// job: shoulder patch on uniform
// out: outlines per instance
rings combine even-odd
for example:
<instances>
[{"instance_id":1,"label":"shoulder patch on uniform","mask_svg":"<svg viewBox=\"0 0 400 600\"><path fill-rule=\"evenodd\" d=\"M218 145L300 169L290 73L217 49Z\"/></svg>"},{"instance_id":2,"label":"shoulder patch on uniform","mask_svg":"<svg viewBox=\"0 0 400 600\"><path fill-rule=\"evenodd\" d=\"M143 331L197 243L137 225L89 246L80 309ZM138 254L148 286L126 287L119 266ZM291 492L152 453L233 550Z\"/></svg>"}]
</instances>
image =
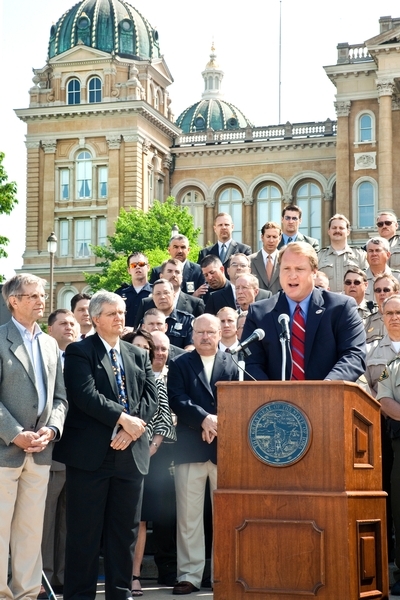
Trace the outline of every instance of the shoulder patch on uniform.
<instances>
[{"instance_id":1,"label":"shoulder patch on uniform","mask_svg":"<svg viewBox=\"0 0 400 600\"><path fill-rule=\"evenodd\" d=\"M387 369L386 367L380 376L378 380L378 381L382 381L388 378L389 376Z\"/></svg>"}]
</instances>

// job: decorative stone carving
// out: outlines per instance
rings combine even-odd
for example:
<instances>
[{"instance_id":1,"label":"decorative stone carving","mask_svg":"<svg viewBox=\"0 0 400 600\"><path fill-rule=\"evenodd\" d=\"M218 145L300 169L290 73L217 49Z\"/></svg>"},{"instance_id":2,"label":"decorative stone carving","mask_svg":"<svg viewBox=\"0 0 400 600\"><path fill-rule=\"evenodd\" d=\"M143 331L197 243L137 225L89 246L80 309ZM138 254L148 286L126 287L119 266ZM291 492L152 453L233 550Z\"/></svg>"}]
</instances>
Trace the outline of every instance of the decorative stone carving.
<instances>
[{"instance_id":1,"label":"decorative stone carving","mask_svg":"<svg viewBox=\"0 0 400 600\"><path fill-rule=\"evenodd\" d=\"M151 144L150 140L146 139L143 142L143 153L147 155L151 146Z\"/></svg>"},{"instance_id":2,"label":"decorative stone carving","mask_svg":"<svg viewBox=\"0 0 400 600\"><path fill-rule=\"evenodd\" d=\"M109 150L120 149L121 141L121 135L109 135L105 137L108 145Z\"/></svg>"},{"instance_id":3,"label":"decorative stone carving","mask_svg":"<svg viewBox=\"0 0 400 600\"><path fill-rule=\"evenodd\" d=\"M334 103L335 108L337 116L338 117L343 117L341 116L348 117L350 113L351 104L351 101L339 101Z\"/></svg>"},{"instance_id":4,"label":"decorative stone carving","mask_svg":"<svg viewBox=\"0 0 400 600\"><path fill-rule=\"evenodd\" d=\"M333 195L331 191L325 190L322 195L322 199L325 201L332 201L333 197Z\"/></svg>"},{"instance_id":5,"label":"decorative stone carving","mask_svg":"<svg viewBox=\"0 0 400 600\"><path fill-rule=\"evenodd\" d=\"M162 165L164 169L168 170L169 171L172 161L172 157L171 155L167 155L165 156L164 156Z\"/></svg>"},{"instance_id":6,"label":"decorative stone carving","mask_svg":"<svg viewBox=\"0 0 400 600\"><path fill-rule=\"evenodd\" d=\"M215 199L210 197L207 197L205 200L205 204L206 208L214 208L215 206Z\"/></svg>"},{"instance_id":7,"label":"decorative stone carving","mask_svg":"<svg viewBox=\"0 0 400 600\"><path fill-rule=\"evenodd\" d=\"M253 198L251 196L247 195L243 197L243 202L245 206L249 206L253 205Z\"/></svg>"},{"instance_id":8,"label":"decorative stone carving","mask_svg":"<svg viewBox=\"0 0 400 600\"><path fill-rule=\"evenodd\" d=\"M38 141L26 141L25 144L26 148L29 149L38 149L40 146L40 142Z\"/></svg>"},{"instance_id":9,"label":"decorative stone carving","mask_svg":"<svg viewBox=\"0 0 400 600\"><path fill-rule=\"evenodd\" d=\"M394 89L394 83L393 79L377 79L376 82L377 89L378 93L378 97L385 96L392 96Z\"/></svg>"},{"instance_id":10,"label":"decorative stone carving","mask_svg":"<svg viewBox=\"0 0 400 600\"><path fill-rule=\"evenodd\" d=\"M41 144L44 150L45 154L55 154L57 146L57 141L53 139L50 140L43 140L42 139Z\"/></svg>"},{"instance_id":11,"label":"decorative stone carving","mask_svg":"<svg viewBox=\"0 0 400 600\"><path fill-rule=\"evenodd\" d=\"M392 109L393 111L398 110L400 110L400 97L396 95L397 96L392 96Z\"/></svg>"},{"instance_id":12,"label":"decorative stone carving","mask_svg":"<svg viewBox=\"0 0 400 600\"><path fill-rule=\"evenodd\" d=\"M288 193L282 195L282 198L285 204L289 204L293 201L293 197L292 194Z\"/></svg>"},{"instance_id":13,"label":"decorative stone carving","mask_svg":"<svg viewBox=\"0 0 400 600\"><path fill-rule=\"evenodd\" d=\"M362 153L355 153L354 156L355 163L354 168L355 171L365 169L377 169L376 160L376 152L364 152Z\"/></svg>"}]
</instances>

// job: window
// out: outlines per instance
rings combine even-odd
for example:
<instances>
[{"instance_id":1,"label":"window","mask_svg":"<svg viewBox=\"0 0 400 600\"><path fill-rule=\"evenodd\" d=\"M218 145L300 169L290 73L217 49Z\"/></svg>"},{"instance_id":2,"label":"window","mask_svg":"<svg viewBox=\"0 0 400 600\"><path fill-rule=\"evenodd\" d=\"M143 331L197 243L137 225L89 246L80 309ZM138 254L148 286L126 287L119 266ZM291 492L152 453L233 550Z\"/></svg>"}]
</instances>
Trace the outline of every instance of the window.
<instances>
[{"instance_id":1,"label":"window","mask_svg":"<svg viewBox=\"0 0 400 600\"><path fill-rule=\"evenodd\" d=\"M72 79L68 82L67 91L67 101L68 105L80 104L81 98L81 87L79 79Z\"/></svg>"},{"instance_id":2,"label":"window","mask_svg":"<svg viewBox=\"0 0 400 600\"><path fill-rule=\"evenodd\" d=\"M80 199L87 198L91 198L92 192L92 164L90 152L84 151L78 154L77 161L77 197Z\"/></svg>"},{"instance_id":3,"label":"window","mask_svg":"<svg viewBox=\"0 0 400 600\"><path fill-rule=\"evenodd\" d=\"M204 199L202 195L198 191L194 190L190 190L182 197L181 202L181 206L187 208L189 213L192 215L195 228L200 228L200 232L198 238L198 244L203 247L204 243Z\"/></svg>"},{"instance_id":4,"label":"window","mask_svg":"<svg viewBox=\"0 0 400 600\"><path fill-rule=\"evenodd\" d=\"M322 197L320 189L316 184L310 182L301 186L297 191L295 204L301 208L302 212L302 221L299 230L303 235L307 235L317 239L320 241L321 237L321 207Z\"/></svg>"},{"instance_id":5,"label":"window","mask_svg":"<svg viewBox=\"0 0 400 600\"><path fill-rule=\"evenodd\" d=\"M60 177L60 200L68 200L70 196L69 189L69 169L65 168L66 169L60 169L59 173Z\"/></svg>"},{"instance_id":6,"label":"window","mask_svg":"<svg viewBox=\"0 0 400 600\"><path fill-rule=\"evenodd\" d=\"M98 195L99 198L107 198L108 194L108 168L104 166L98 168L98 184L99 188Z\"/></svg>"},{"instance_id":7,"label":"window","mask_svg":"<svg viewBox=\"0 0 400 600\"><path fill-rule=\"evenodd\" d=\"M107 240L107 222L106 218L102 217L101 217L97 219L98 236L97 234L97 245L102 246L106 246Z\"/></svg>"},{"instance_id":8,"label":"window","mask_svg":"<svg viewBox=\"0 0 400 600\"><path fill-rule=\"evenodd\" d=\"M231 216L234 226L234 230L232 236L235 241L242 242L242 197L240 192L235 188L227 188L219 195L218 212L225 212Z\"/></svg>"},{"instance_id":9,"label":"window","mask_svg":"<svg viewBox=\"0 0 400 600\"><path fill-rule=\"evenodd\" d=\"M99 77L93 77L89 82L89 103L94 103L101 102L102 98L101 96L102 94L102 83Z\"/></svg>"},{"instance_id":10,"label":"window","mask_svg":"<svg viewBox=\"0 0 400 600\"><path fill-rule=\"evenodd\" d=\"M75 221L75 258L82 258L90 256L91 232L91 219L79 219Z\"/></svg>"},{"instance_id":11,"label":"window","mask_svg":"<svg viewBox=\"0 0 400 600\"><path fill-rule=\"evenodd\" d=\"M361 142L372 141L372 121L371 116L367 114L363 114L359 119L359 141Z\"/></svg>"},{"instance_id":12,"label":"window","mask_svg":"<svg viewBox=\"0 0 400 600\"><path fill-rule=\"evenodd\" d=\"M281 219L281 210L282 198L280 190L274 185L266 185L265 187L261 188L257 195L257 229L259 233L263 225L269 221L273 221L280 225ZM259 250L262 246L262 242L259 238L258 243Z\"/></svg>"},{"instance_id":13,"label":"window","mask_svg":"<svg viewBox=\"0 0 400 600\"><path fill-rule=\"evenodd\" d=\"M61 220L59 223L59 256L62 257L68 256L69 252L69 220Z\"/></svg>"},{"instance_id":14,"label":"window","mask_svg":"<svg viewBox=\"0 0 400 600\"><path fill-rule=\"evenodd\" d=\"M358 224L358 228L370 228L375 226L375 221L374 217L375 213L375 192L372 183L365 181L360 183L357 189L357 202Z\"/></svg>"}]
</instances>

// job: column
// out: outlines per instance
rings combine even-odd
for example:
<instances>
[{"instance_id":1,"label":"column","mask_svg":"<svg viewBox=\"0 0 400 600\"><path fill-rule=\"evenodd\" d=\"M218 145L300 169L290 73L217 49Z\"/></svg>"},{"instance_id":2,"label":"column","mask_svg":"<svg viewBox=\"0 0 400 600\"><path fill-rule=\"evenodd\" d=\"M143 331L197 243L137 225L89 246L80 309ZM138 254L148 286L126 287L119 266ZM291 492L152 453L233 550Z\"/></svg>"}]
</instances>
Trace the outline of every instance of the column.
<instances>
[{"instance_id":1,"label":"column","mask_svg":"<svg viewBox=\"0 0 400 600\"><path fill-rule=\"evenodd\" d=\"M119 190L120 176L119 161L120 157L121 135L108 135L106 139L109 151L108 190L107 224L107 235L113 235L115 232L115 223L118 218L120 210L120 199Z\"/></svg>"},{"instance_id":2,"label":"column","mask_svg":"<svg viewBox=\"0 0 400 600\"><path fill-rule=\"evenodd\" d=\"M379 132L378 155L379 199L379 208L389 209L393 208L393 166L392 161L393 157L392 146L392 97L394 86L393 80L389 79L377 79L377 86L379 101Z\"/></svg>"},{"instance_id":3,"label":"column","mask_svg":"<svg viewBox=\"0 0 400 600\"><path fill-rule=\"evenodd\" d=\"M39 185L40 179L40 142L34 142L26 141L27 153L27 196L26 219L26 245L25 256L32 253L36 254L39 249L39 211L40 189Z\"/></svg>"},{"instance_id":4,"label":"column","mask_svg":"<svg viewBox=\"0 0 400 600\"><path fill-rule=\"evenodd\" d=\"M204 234L204 242L205 246L209 242L213 243L215 238L213 227L214 223L214 216L215 200L211 198L206 198L205 203L205 212L204 225L205 229Z\"/></svg>"},{"instance_id":5,"label":"column","mask_svg":"<svg viewBox=\"0 0 400 600\"><path fill-rule=\"evenodd\" d=\"M254 245L255 234L254 229L254 224L256 227L256 223L254 223L253 214L253 199L248 196L244 196L243 217L242 238L242 242L251 246L252 248Z\"/></svg>"},{"instance_id":6,"label":"column","mask_svg":"<svg viewBox=\"0 0 400 600\"><path fill-rule=\"evenodd\" d=\"M39 245L39 250L47 249L46 239L54 229L55 195L55 155L58 142L54 139L41 140L41 144L44 151L43 186L43 200L40 206L39 221L40 232Z\"/></svg>"},{"instance_id":7,"label":"column","mask_svg":"<svg viewBox=\"0 0 400 600\"><path fill-rule=\"evenodd\" d=\"M349 117L351 105L351 101L339 101L335 103L337 115L337 142L336 165L336 212L343 214L350 218L351 212L350 207L351 201L350 178L349 129Z\"/></svg>"}]
</instances>

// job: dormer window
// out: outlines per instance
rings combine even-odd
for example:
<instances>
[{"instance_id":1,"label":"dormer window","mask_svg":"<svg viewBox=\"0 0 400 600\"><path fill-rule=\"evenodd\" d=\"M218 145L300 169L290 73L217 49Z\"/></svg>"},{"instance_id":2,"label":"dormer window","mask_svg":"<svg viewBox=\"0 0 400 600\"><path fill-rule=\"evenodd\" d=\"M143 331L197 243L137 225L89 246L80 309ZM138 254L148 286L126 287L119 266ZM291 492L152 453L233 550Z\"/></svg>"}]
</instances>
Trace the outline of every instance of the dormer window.
<instances>
[{"instance_id":1,"label":"dormer window","mask_svg":"<svg viewBox=\"0 0 400 600\"><path fill-rule=\"evenodd\" d=\"M196 130L204 130L205 128L205 120L203 116L200 115L195 118L195 124Z\"/></svg>"}]
</instances>

